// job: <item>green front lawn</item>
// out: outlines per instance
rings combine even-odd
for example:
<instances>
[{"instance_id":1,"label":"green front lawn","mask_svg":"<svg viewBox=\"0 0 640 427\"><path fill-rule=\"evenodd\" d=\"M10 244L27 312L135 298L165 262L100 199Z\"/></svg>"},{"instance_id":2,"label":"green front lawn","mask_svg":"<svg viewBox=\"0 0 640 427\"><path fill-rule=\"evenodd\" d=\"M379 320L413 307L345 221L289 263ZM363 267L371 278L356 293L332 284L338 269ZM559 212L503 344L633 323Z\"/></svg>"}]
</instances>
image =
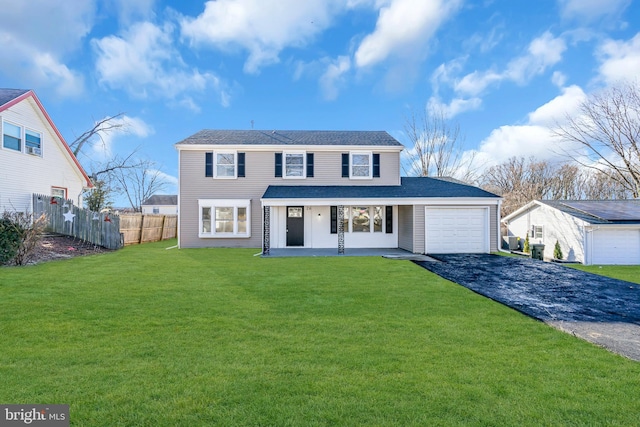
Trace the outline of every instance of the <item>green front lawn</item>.
<instances>
[{"instance_id":1,"label":"green front lawn","mask_svg":"<svg viewBox=\"0 0 640 427\"><path fill-rule=\"evenodd\" d=\"M166 250L174 241L128 247L115 253L48 263L27 268L0 268L0 403L70 403L72 426L201 426L222 425L278 426L573 425L637 425L640 365L549 327L432 274L410 262L375 258L254 258L255 250L222 249Z\"/></svg>"},{"instance_id":2,"label":"green front lawn","mask_svg":"<svg viewBox=\"0 0 640 427\"><path fill-rule=\"evenodd\" d=\"M618 265L609 265L601 266L595 265L587 266L579 264L566 264L569 266L584 271L609 277L636 283L640 283L640 266L630 265L626 265L622 266Z\"/></svg>"}]
</instances>

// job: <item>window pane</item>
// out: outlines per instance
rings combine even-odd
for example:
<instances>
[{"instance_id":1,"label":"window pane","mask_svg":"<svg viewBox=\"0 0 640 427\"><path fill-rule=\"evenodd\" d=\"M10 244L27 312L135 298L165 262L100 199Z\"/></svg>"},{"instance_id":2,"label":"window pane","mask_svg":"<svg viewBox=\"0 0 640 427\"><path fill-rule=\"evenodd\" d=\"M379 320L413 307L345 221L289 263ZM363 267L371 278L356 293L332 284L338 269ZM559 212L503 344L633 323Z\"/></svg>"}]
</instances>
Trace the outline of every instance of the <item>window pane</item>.
<instances>
[{"instance_id":1,"label":"window pane","mask_svg":"<svg viewBox=\"0 0 640 427\"><path fill-rule=\"evenodd\" d=\"M349 227L350 221L350 209L352 208L344 206L343 211L343 230L344 232L348 232L350 231Z\"/></svg>"},{"instance_id":2,"label":"window pane","mask_svg":"<svg viewBox=\"0 0 640 427\"><path fill-rule=\"evenodd\" d=\"M304 177L304 154L300 153L301 154L286 154L285 159L285 173L287 177Z\"/></svg>"},{"instance_id":3,"label":"window pane","mask_svg":"<svg viewBox=\"0 0 640 427\"><path fill-rule=\"evenodd\" d=\"M41 141L40 134L26 130L25 133L26 146L38 148L40 148L41 144Z\"/></svg>"},{"instance_id":4,"label":"window pane","mask_svg":"<svg viewBox=\"0 0 640 427\"><path fill-rule=\"evenodd\" d=\"M370 154L352 154L352 176L359 177L370 177Z\"/></svg>"},{"instance_id":5,"label":"window pane","mask_svg":"<svg viewBox=\"0 0 640 427\"><path fill-rule=\"evenodd\" d=\"M233 207L215 207L215 226L216 224L215 233L233 233Z\"/></svg>"},{"instance_id":6,"label":"window pane","mask_svg":"<svg viewBox=\"0 0 640 427\"><path fill-rule=\"evenodd\" d=\"M370 216L368 207L352 207L352 232L370 232Z\"/></svg>"},{"instance_id":7,"label":"window pane","mask_svg":"<svg viewBox=\"0 0 640 427\"><path fill-rule=\"evenodd\" d=\"M247 221L246 208L244 207L238 207L237 210L237 217L238 228L237 233L242 234L246 233L247 231Z\"/></svg>"},{"instance_id":8,"label":"window pane","mask_svg":"<svg viewBox=\"0 0 640 427\"><path fill-rule=\"evenodd\" d=\"M21 127L13 125L9 123L3 123L3 147L19 151L21 150Z\"/></svg>"},{"instance_id":9,"label":"window pane","mask_svg":"<svg viewBox=\"0 0 640 427\"><path fill-rule=\"evenodd\" d=\"M220 177L235 177L235 153L216 153L216 175Z\"/></svg>"},{"instance_id":10,"label":"window pane","mask_svg":"<svg viewBox=\"0 0 640 427\"><path fill-rule=\"evenodd\" d=\"M377 207L374 207L374 217L373 221L374 225L374 232L382 232L383 216L383 208L379 206L375 206Z\"/></svg>"},{"instance_id":11,"label":"window pane","mask_svg":"<svg viewBox=\"0 0 640 427\"><path fill-rule=\"evenodd\" d=\"M205 233L210 233L211 231L211 208L209 207L206 207L202 208L202 232Z\"/></svg>"}]
</instances>

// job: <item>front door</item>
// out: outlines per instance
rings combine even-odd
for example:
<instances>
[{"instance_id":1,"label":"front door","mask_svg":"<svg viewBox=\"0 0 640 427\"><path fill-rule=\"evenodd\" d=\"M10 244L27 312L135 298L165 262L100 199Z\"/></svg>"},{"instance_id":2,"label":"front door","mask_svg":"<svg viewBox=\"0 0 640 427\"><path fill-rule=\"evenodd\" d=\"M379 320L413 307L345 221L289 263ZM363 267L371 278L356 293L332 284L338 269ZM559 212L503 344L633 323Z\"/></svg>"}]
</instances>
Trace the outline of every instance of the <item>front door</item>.
<instances>
[{"instance_id":1,"label":"front door","mask_svg":"<svg viewBox=\"0 0 640 427\"><path fill-rule=\"evenodd\" d=\"M304 207L287 207L287 213L286 242L287 246L304 246Z\"/></svg>"}]
</instances>

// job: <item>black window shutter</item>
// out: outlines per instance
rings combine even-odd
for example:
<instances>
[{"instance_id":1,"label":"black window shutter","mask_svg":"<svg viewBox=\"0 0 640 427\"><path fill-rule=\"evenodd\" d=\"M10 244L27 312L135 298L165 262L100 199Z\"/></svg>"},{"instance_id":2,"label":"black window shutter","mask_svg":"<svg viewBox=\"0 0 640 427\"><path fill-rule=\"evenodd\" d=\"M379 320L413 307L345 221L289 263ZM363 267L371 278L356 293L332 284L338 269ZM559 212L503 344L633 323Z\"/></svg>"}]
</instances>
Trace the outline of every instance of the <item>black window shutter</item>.
<instances>
[{"instance_id":1,"label":"black window shutter","mask_svg":"<svg viewBox=\"0 0 640 427\"><path fill-rule=\"evenodd\" d=\"M275 177L282 177L282 153L275 153Z\"/></svg>"},{"instance_id":2,"label":"black window shutter","mask_svg":"<svg viewBox=\"0 0 640 427\"><path fill-rule=\"evenodd\" d=\"M205 177L213 177L213 154L212 152L209 152L205 153Z\"/></svg>"},{"instance_id":3,"label":"black window shutter","mask_svg":"<svg viewBox=\"0 0 640 427\"><path fill-rule=\"evenodd\" d=\"M306 174L307 178L314 177L314 153L307 153L306 156L307 165L307 169Z\"/></svg>"},{"instance_id":4,"label":"black window shutter","mask_svg":"<svg viewBox=\"0 0 640 427\"><path fill-rule=\"evenodd\" d=\"M380 154L374 152L373 157L373 177L380 177Z\"/></svg>"},{"instance_id":5,"label":"black window shutter","mask_svg":"<svg viewBox=\"0 0 640 427\"><path fill-rule=\"evenodd\" d=\"M333 234L337 234L337 227L338 223L337 214L337 206L330 206L330 233Z\"/></svg>"},{"instance_id":6,"label":"black window shutter","mask_svg":"<svg viewBox=\"0 0 640 427\"><path fill-rule=\"evenodd\" d=\"M342 177L344 178L348 178L349 176L349 154L347 153L343 153L342 156Z\"/></svg>"},{"instance_id":7,"label":"black window shutter","mask_svg":"<svg viewBox=\"0 0 640 427\"><path fill-rule=\"evenodd\" d=\"M385 232L389 234L393 233L393 206L385 206Z\"/></svg>"},{"instance_id":8,"label":"black window shutter","mask_svg":"<svg viewBox=\"0 0 640 427\"><path fill-rule=\"evenodd\" d=\"M241 152L243 153L237 153L237 160L238 166L237 164L238 169L237 174L238 177L245 177L245 153Z\"/></svg>"}]
</instances>

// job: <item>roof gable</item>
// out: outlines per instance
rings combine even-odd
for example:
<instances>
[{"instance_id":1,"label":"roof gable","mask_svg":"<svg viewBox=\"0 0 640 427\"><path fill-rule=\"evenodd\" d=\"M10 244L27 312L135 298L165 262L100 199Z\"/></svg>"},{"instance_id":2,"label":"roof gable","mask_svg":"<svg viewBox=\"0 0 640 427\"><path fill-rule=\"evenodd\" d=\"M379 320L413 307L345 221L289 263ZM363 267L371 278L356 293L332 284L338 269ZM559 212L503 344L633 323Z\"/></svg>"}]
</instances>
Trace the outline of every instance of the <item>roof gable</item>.
<instances>
[{"instance_id":1,"label":"roof gable","mask_svg":"<svg viewBox=\"0 0 640 427\"><path fill-rule=\"evenodd\" d=\"M536 206L547 206L586 222L590 224L631 224L640 223L640 201L635 200L535 200L529 203L505 217L503 221L509 221L521 215Z\"/></svg>"},{"instance_id":2,"label":"roof gable","mask_svg":"<svg viewBox=\"0 0 640 427\"><path fill-rule=\"evenodd\" d=\"M31 98L37 107L38 112L41 114L45 121L51 128L67 154L72 161L72 164L77 168L84 180L87 187L94 187L90 179L78 160L44 108L42 104L36 95L32 90L12 89L0 88L0 113L21 102L29 98Z\"/></svg>"},{"instance_id":3,"label":"roof gable","mask_svg":"<svg viewBox=\"0 0 640 427\"><path fill-rule=\"evenodd\" d=\"M374 146L403 148L402 144L385 131L338 131L278 130L269 131L265 130L202 130L176 144L177 146L192 145L251 145L318 146Z\"/></svg>"}]
</instances>

